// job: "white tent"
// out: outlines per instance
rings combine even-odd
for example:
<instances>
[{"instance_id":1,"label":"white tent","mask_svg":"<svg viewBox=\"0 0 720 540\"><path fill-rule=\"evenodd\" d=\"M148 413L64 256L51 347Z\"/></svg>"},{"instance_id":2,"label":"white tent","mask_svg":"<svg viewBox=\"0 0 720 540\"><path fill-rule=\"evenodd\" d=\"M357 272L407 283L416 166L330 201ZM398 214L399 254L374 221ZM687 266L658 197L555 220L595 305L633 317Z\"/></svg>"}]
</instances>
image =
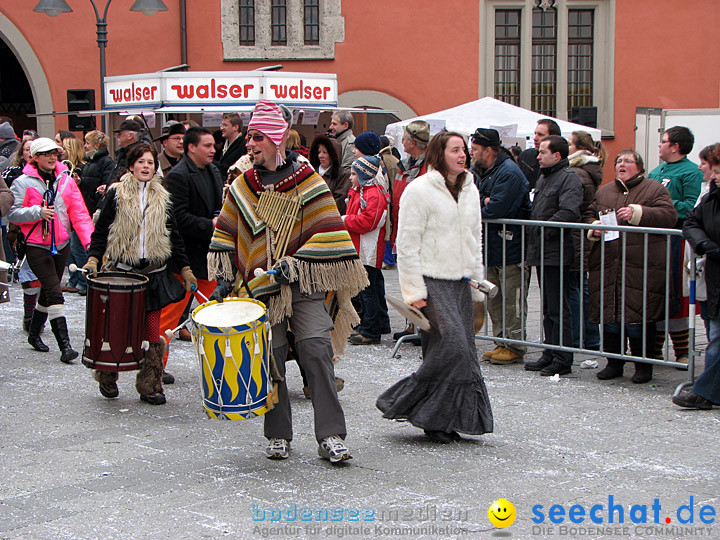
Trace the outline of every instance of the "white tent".
<instances>
[{"instance_id":1,"label":"white tent","mask_svg":"<svg viewBox=\"0 0 720 540\"><path fill-rule=\"evenodd\" d=\"M445 110L390 124L386 128L386 134L394 137L398 148L402 151L401 140L404 126L414 120L424 120L429 121L432 135L445 128L452 131L457 131L466 135L470 135L479 127L505 127L501 132L501 137L513 139L517 138L524 139L528 136L532 142L537 121L541 119L550 117L525 109L508 104L490 97L484 98ZM601 139L601 130L558 119L552 118L560 127L563 135L566 139L574 131L582 130L588 132L596 141Z\"/></svg>"}]
</instances>

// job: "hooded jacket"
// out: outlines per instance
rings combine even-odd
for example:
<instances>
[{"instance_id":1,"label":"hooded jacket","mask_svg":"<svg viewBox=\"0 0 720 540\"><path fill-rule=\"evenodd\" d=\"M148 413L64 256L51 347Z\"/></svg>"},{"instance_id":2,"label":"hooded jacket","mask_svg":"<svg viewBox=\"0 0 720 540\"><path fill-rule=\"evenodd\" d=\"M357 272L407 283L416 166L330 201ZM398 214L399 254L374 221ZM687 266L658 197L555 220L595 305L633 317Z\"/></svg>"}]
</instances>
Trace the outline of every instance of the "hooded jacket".
<instances>
[{"instance_id":1,"label":"hooded jacket","mask_svg":"<svg viewBox=\"0 0 720 540\"><path fill-rule=\"evenodd\" d=\"M319 173L320 165L318 154L320 145L324 146L330 155L332 166L321 175L329 187L338 208L340 215L346 214L346 209L348 194L351 186L349 170L344 168L341 161L342 152L341 143L336 139L332 139L325 135L320 135L314 139L310 149L310 163L315 170Z\"/></svg>"},{"instance_id":2,"label":"hooded jacket","mask_svg":"<svg viewBox=\"0 0 720 540\"><path fill-rule=\"evenodd\" d=\"M622 300L623 270L625 274L625 323L641 323L645 312L645 323L665 319L666 237L661 235L648 235L647 261L644 246L644 235L640 233L626 233L625 238L625 265L622 264L622 238L604 242L604 265L603 312L601 318L600 307L601 300L600 289L602 242L593 237L588 266L589 272L590 320L596 323L609 323L620 319L620 304ZM604 185L597 191L595 201L588 207L582 219L587 223L596 223L600 212L619 209L628 206L633 207L634 213L630 223L620 221L618 225L634 225L642 227L673 228L677 220L677 214L668 190L656 181L639 174L624 183L619 180ZM647 280L645 280L644 267L647 262Z\"/></svg>"},{"instance_id":3,"label":"hooded jacket","mask_svg":"<svg viewBox=\"0 0 720 540\"><path fill-rule=\"evenodd\" d=\"M585 212L595 199L596 192L598 188L602 183L603 171L602 165L599 158L584 150L581 150L569 156L569 163L580 179L582 184L582 201L580 209L580 215L583 216ZM575 261L572 270L580 270L580 252L581 236L587 231L579 230L573 231L578 256ZM591 246L586 238L582 243L584 260L583 271L587 271L588 256Z\"/></svg>"},{"instance_id":4,"label":"hooded jacket","mask_svg":"<svg viewBox=\"0 0 720 540\"><path fill-rule=\"evenodd\" d=\"M84 247L90 244L91 235L94 229L92 221L88 213L79 188L68 172L67 167L60 162L56 163L54 174L55 180L49 187L39 174L35 164L31 162L24 167L23 174L14 181L11 188L14 198L14 203L8 215L10 222L18 224L27 238L27 244L50 249L53 238L52 233L43 238L41 216L44 193L51 188L55 193L54 204L55 216L50 224L54 231L55 247L60 250L68 243L71 229L76 231Z\"/></svg>"}]
</instances>

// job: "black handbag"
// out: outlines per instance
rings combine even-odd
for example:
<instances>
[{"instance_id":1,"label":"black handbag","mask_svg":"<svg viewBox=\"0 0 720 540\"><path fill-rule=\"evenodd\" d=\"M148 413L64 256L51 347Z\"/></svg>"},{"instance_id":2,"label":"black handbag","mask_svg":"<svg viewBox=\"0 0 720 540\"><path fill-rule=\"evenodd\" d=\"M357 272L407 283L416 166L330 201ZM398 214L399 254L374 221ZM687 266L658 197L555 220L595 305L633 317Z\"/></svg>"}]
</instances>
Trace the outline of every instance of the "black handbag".
<instances>
[{"instance_id":1,"label":"black handbag","mask_svg":"<svg viewBox=\"0 0 720 540\"><path fill-rule=\"evenodd\" d=\"M27 242L27 238L32 235L33 232L37 226L40 222L39 220L30 230L27 236L21 231L23 230L18 231L15 243L15 254L17 259L21 261L25 258L26 254Z\"/></svg>"}]
</instances>

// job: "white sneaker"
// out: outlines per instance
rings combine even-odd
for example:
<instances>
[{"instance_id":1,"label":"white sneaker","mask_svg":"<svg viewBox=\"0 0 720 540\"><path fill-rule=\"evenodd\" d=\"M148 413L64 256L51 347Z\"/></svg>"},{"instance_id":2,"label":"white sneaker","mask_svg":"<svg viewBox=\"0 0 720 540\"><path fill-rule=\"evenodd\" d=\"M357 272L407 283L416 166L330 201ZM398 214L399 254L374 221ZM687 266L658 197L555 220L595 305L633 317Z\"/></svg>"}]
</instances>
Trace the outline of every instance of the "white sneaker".
<instances>
[{"instance_id":1,"label":"white sneaker","mask_svg":"<svg viewBox=\"0 0 720 540\"><path fill-rule=\"evenodd\" d=\"M278 438L271 438L267 447L265 451L266 457L270 459L276 459L278 460L285 459L289 458L290 442L284 439Z\"/></svg>"},{"instance_id":2,"label":"white sneaker","mask_svg":"<svg viewBox=\"0 0 720 540\"><path fill-rule=\"evenodd\" d=\"M318 450L318 455L323 458L327 459L332 463L348 460L352 458L342 438L336 435L332 435L321 440Z\"/></svg>"}]
</instances>

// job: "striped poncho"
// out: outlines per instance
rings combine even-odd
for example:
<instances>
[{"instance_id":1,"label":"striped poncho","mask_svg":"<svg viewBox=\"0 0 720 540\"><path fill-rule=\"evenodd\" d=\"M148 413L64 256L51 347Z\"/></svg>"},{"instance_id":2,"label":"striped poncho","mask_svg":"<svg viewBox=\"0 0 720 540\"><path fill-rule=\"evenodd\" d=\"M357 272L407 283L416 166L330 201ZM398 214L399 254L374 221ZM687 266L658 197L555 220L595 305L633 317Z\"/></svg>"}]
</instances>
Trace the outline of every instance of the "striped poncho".
<instances>
[{"instance_id":1,"label":"striped poncho","mask_svg":"<svg viewBox=\"0 0 720 540\"><path fill-rule=\"evenodd\" d=\"M342 354L352 328L359 320L350 300L369 284L366 272L344 226L331 193L325 181L308 164L304 164L274 186L275 191L298 195L301 199L300 218L293 227L285 257L298 281L301 291L305 293L327 292L335 327L331 333L333 348L336 355ZM292 315L292 307L290 287L278 285L266 275L255 278L253 273L256 268L268 269L266 224L257 216L256 207L260 194L265 190L255 170L251 169L236 178L230 188L217 222L208 253L208 279L222 279L235 282L234 290L239 297L246 294L240 283L245 280L255 297L262 297L268 307L268 314L271 324L275 324Z\"/></svg>"}]
</instances>

